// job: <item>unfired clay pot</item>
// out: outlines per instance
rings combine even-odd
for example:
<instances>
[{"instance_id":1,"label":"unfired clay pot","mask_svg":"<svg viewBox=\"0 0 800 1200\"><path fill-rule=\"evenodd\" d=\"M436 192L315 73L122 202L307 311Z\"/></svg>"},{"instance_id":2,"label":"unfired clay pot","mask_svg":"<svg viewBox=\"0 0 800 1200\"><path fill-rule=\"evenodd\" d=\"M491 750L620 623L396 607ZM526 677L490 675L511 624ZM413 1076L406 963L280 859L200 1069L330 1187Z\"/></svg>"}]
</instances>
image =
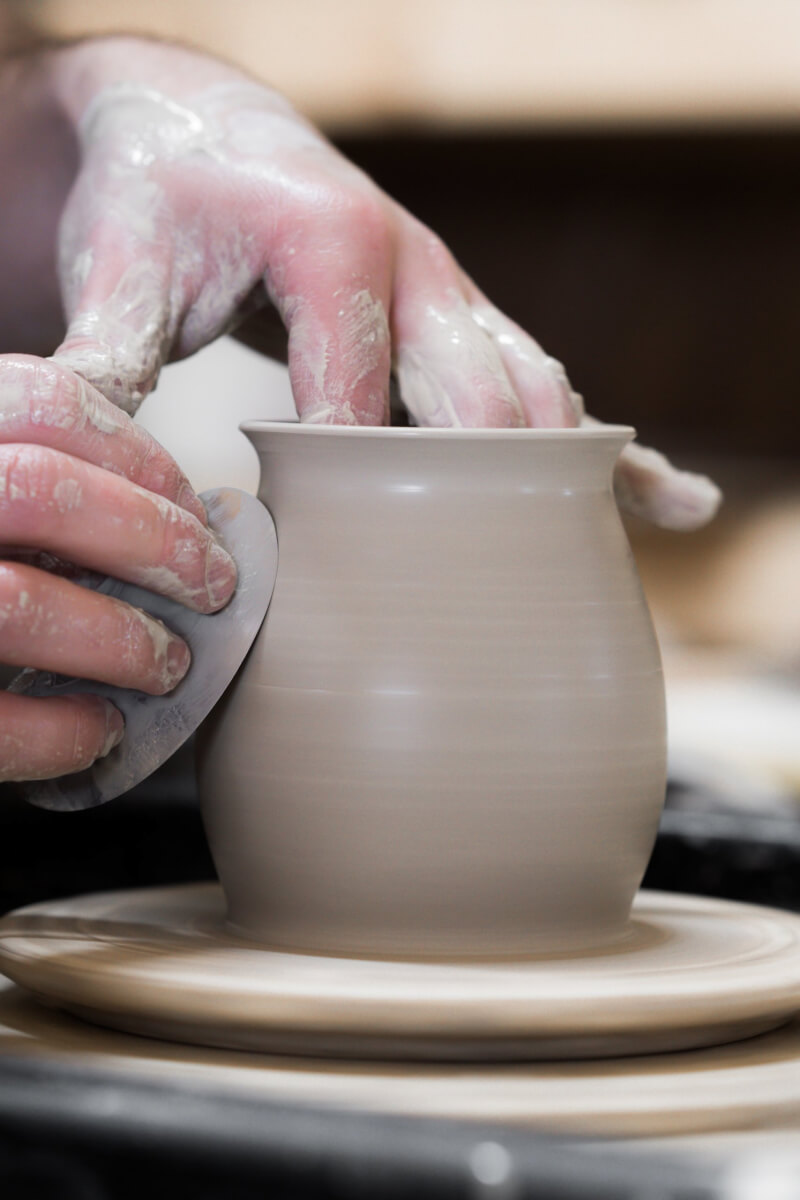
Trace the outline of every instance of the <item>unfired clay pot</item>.
<instances>
[{"instance_id":1,"label":"unfired clay pot","mask_svg":"<svg viewBox=\"0 0 800 1200\"><path fill-rule=\"evenodd\" d=\"M200 784L205 823L235 929L277 947L343 954L449 956L526 955L595 946L621 937L655 837L665 786L665 718L662 674L656 638L610 487L614 462L632 432L624 428L503 431L349 428L251 423L244 427L261 455L261 497L275 518L279 543L278 577L268 617L243 669L207 725L200 757Z\"/></svg>"}]
</instances>

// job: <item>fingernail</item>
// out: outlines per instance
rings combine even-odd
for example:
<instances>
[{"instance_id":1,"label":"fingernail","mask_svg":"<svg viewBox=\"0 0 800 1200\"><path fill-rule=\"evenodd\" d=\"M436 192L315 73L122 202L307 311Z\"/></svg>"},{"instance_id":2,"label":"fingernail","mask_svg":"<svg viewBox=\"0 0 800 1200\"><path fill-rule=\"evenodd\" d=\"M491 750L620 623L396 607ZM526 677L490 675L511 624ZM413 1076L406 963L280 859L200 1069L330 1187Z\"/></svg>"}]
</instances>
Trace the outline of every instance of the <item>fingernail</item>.
<instances>
[{"instance_id":1,"label":"fingernail","mask_svg":"<svg viewBox=\"0 0 800 1200\"><path fill-rule=\"evenodd\" d=\"M237 569L234 560L217 542L210 540L206 561L206 585L211 611L215 611L221 608L229 601L235 590L237 579Z\"/></svg>"},{"instance_id":2,"label":"fingernail","mask_svg":"<svg viewBox=\"0 0 800 1200\"><path fill-rule=\"evenodd\" d=\"M169 692L183 679L187 672L191 663L191 653L187 644L181 638L171 637L166 654L166 663L164 673L164 691Z\"/></svg>"},{"instance_id":3,"label":"fingernail","mask_svg":"<svg viewBox=\"0 0 800 1200\"><path fill-rule=\"evenodd\" d=\"M206 510L203 503L189 484L185 482L180 489L176 501L177 505L195 516L205 526L209 525Z\"/></svg>"},{"instance_id":4,"label":"fingernail","mask_svg":"<svg viewBox=\"0 0 800 1200\"><path fill-rule=\"evenodd\" d=\"M722 494L719 488L707 477L688 472L675 472L675 477L669 490L669 500L664 506L664 511L659 513L660 523L678 531L692 532L711 521L716 514L722 502Z\"/></svg>"},{"instance_id":5,"label":"fingernail","mask_svg":"<svg viewBox=\"0 0 800 1200\"><path fill-rule=\"evenodd\" d=\"M124 718L118 709L109 701L105 701L106 719L106 740L97 758L103 758L120 743L124 735L125 725Z\"/></svg>"}]
</instances>

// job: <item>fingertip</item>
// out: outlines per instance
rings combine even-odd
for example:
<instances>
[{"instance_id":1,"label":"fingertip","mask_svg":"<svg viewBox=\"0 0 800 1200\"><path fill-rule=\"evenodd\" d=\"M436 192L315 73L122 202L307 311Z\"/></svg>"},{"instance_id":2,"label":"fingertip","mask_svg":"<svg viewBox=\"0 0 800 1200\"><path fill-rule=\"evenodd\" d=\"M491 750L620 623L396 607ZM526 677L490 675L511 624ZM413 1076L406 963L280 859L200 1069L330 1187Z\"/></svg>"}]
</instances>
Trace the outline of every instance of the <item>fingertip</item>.
<instances>
[{"instance_id":1,"label":"fingertip","mask_svg":"<svg viewBox=\"0 0 800 1200\"><path fill-rule=\"evenodd\" d=\"M122 741L125 729L125 722L122 714L110 700L102 700L105 707L105 740L97 758L103 758Z\"/></svg>"},{"instance_id":2,"label":"fingertip","mask_svg":"<svg viewBox=\"0 0 800 1200\"><path fill-rule=\"evenodd\" d=\"M301 391L297 400L298 414L301 423L308 424L351 426L361 425L377 427L390 424L389 386L384 390L374 390L362 395L356 390L346 398L342 395L335 400L321 400L313 395L306 402Z\"/></svg>"},{"instance_id":3,"label":"fingertip","mask_svg":"<svg viewBox=\"0 0 800 1200\"><path fill-rule=\"evenodd\" d=\"M216 612L223 608L231 599L236 589L238 574L236 563L230 554L217 542L212 537L209 541L206 559L206 589L208 600L207 612Z\"/></svg>"},{"instance_id":4,"label":"fingertip","mask_svg":"<svg viewBox=\"0 0 800 1200\"><path fill-rule=\"evenodd\" d=\"M722 503L722 492L708 477L688 472L674 471L674 477L655 506L653 519L663 527L680 532L692 532L701 528L714 519Z\"/></svg>"},{"instance_id":5,"label":"fingertip","mask_svg":"<svg viewBox=\"0 0 800 1200\"><path fill-rule=\"evenodd\" d=\"M58 768L46 772L42 777L70 774L89 768L94 762L107 756L120 742L124 734L125 724L122 714L111 701L97 694L70 694L58 698L58 703L71 707L72 739L71 751L66 754ZM47 704L53 704L53 700L46 700Z\"/></svg>"},{"instance_id":6,"label":"fingertip","mask_svg":"<svg viewBox=\"0 0 800 1200\"><path fill-rule=\"evenodd\" d=\"M704 526L714 518L722 502L722 493L715 483L706 476L675 468L663 454L634 443L625 447L617 465L614 480L615 493L620 507L632 514L665 529L681 532L691 532Z\"/></svg>"},{"instance_id":7,"label":"fingertip","mask_svg":"<svg viewBox=\"0 0 800 1200\"><path fill-rule=\"evenodd\" d=\"M4 782L50 779L77 773L90 767L95 761L108 755L121 742L125 726L122 714L110 701L95 693L38 697L1 692L3 715L0 725L0 779Z\"/></svg>"},{"instance_id":8,"label":"fingertip","mask_svg":"<svg viewBox=\"0 0 800 1200\"><path fill-rule=\"evenodd\" d=\"M192 658L189 646L183 639L171 634L165 658L165 665L162 683L162 694L168 694L181 682L186 675L191 665Z\"/></svg>"}]
</instances>

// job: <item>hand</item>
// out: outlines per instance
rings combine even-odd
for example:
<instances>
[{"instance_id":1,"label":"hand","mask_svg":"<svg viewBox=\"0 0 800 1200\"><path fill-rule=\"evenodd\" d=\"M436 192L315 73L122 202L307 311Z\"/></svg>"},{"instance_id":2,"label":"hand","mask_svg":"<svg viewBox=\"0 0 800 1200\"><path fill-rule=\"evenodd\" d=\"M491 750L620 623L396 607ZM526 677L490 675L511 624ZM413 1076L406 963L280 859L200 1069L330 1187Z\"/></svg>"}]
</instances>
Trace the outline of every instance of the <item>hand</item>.
<instances>
[{"instance_id":1,"label":"hand","mask_svg":"<svg viewBox=\"0 0 800 1200\"><path fill-rule=\"evenodd\" d=\"M235 587L235 565L207 528L204 508L176 464L154 440L90 385L64 367L28 356L0 356L0 603L0 662L79 676L160 695L174 688L191 663L189 647L159 622L125 603L96 593L59 574L42 569L38 553L139 584L205 613L225 605ZM0 697L0 780L45 778L81 770L116 745L123 734L123 717L109 701L88 695L41 699L1 692Z\"/></svg>"},{"instance_id":2,"label":"hand","mask_svg":"<svg viewBox=\"0 0 800 1200\"><path fill-rule=\"evenodd\" d=\"M221 63L179 48L129 39L107 39L57 52L57 93L81 140L81 166L61 223L60 264L70 329L56 357L130 412L154 385L164 360L191 354L270 299L287 327L289 371L299 416L306 422L379 424L388 420L390 370L394 368L403 401L418 424L480 426L573 426L583 419L581 399L572 391L562 366L484 297L434 234L382 192L280 97ZM713 516L720 495L708 479L676 471L660 456L634 445L624 451L616 478L623 505L652 520L677 528L692 528Z\"/></svg>"}]
</instances>

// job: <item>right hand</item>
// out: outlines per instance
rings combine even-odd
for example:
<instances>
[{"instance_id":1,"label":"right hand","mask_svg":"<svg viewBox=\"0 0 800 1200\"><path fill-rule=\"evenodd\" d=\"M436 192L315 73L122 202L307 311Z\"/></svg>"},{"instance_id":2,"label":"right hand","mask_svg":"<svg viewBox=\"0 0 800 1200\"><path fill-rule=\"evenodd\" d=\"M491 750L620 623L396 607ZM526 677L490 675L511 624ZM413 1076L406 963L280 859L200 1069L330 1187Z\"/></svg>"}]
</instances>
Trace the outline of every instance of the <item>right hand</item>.
<instances>
[{"instance_id":1,"label":"right hand","mask_svg":"<svg viewBox=\"0 0 800 1200\"><path fill-rule=\"evenodd\" d=\"M148 615L118 600L94 592L42 567L37 555L130 581L207 614L225 606L235 589L236 566L208 529L203 505L170 455L148 434L81 377L55 362L22 355L1 355L0 360L0 662L19 667L34 667L161 695L172 690L188 670L191 654L185 642ZM0 691L0 781L48 778L79 771L110 751L123 736L124 718L108 700L90 694L39 699Z\"/></svg>"},{"instance_id":2,"label":"right hand","mask_svg":"<svg viewBox=\"0 0 800 1200\"><path fill-rule=\"evenodd\" d=\"M562 367L480 291L439 238L347 160L282 97L227 65L182 47L134 38L108 38L75 43L46 58L52 86L81 150L78 172L59 221L59 261L68 329L54 358L91 381L103 394L131 413L153 386L164 361L192 354L270 299L282 322L294 399L302 422L376 426L389 420L390 371L394 369L401 398L418 425L497 428L576 426L583 418L582 401L572 390ZM633 445L622 450L615 478L619 501L636 514L675 529L695 528L711 518L720 500L718 489L705 478L677 470L655 452Z\"/></svg>"}]
</instances>

